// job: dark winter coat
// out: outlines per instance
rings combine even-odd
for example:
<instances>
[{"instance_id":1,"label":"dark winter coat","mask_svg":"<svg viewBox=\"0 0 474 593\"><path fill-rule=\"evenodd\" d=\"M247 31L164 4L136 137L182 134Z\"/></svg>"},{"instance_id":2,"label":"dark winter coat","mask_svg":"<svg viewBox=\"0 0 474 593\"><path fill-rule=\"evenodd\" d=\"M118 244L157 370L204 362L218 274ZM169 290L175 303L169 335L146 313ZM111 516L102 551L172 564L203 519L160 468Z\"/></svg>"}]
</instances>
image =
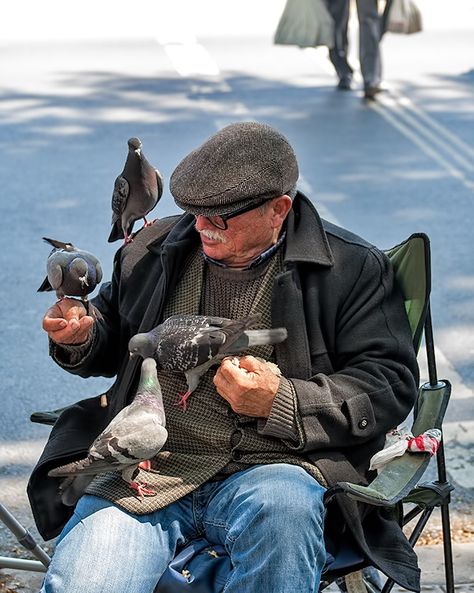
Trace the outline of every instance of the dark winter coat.
<instances>
[{"instance_id":1,"label":"dark winter coat","mask_svg":"<svg viewBox=\"0 0 474 593\"><path fill-rule=\"evenodd\" d=\"M368 462L372 455L383 447L386 431L403 421L413 406L417 391L418 371L408 323L390 262L380 251L355 235L320 219L310 202L298 193L288 219L283 272L276 278L272 298L273 327L287 327L289 339L275 348L276 360L283 374L295 387L304 437L299 453L316 464L330 486L338 481L367 483ZM129 360L127 346L130 336L159 324L165 302L178 281L186 256L199 242L192 215L163 220L139 232L132 244L121 249L116 256L112 281L103 286L94 303L101 311L104 319L97 323L93 346L84 360L67 370L85 377L93 375L119 376L109 394L110 406L103 412L94 400L89 400L64 413L52 432L50 440L30 480L29 494L38 527L45 538L55 537L70 512L59 501L56 490L58 484L45 476L49 468L70 459L81 457L92 439L126 403L137 376L137 364ZM419 590L419 572L416 565L416 557L395 521L382 510L370 511L346 497L338 496L328 516L327 529L332 541L356 540L363 555L404 587ZM141 323L149 303L155 308L146 328Z\"/></svg>"}]
</instances>

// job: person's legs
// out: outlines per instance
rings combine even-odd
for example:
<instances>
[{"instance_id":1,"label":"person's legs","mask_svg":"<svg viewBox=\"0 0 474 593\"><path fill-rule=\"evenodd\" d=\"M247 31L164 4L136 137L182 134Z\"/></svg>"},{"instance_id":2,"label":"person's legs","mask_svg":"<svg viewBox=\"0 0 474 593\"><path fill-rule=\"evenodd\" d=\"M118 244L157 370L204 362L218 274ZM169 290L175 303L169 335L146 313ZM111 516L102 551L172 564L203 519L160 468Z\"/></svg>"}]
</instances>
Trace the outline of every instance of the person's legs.
<instances>
[{"instance_id":1,"label":"person's legs","mask_svg":"<svg viewBox=\"0 0 474 593\"><path fill-rule=\"evenodd\" d=\"M381 63L380 40L381 18L378 12L377 0L357 0L357 6L359 25L359 55L365 90L379 88L381 80Z\"/></svg>"},{"instance_id":2,"label":"person's legs","mask_svg":"<svg viewBox=\"0 0 474 593\"><path fill-rule=\"evenodd\" d=\"M152 593L161 575L174 555L178 544L183 544L188 538L195 537L191 497L186 497L164 509L145 515L130 515L105 499L87 495L81 498L72 517L59 537L54 554L40 593Z\"/></svg>"},{"instance_id":3,"label":"person's legs","mask_svg":"<svg viewBox=\"0 0 474 593\"><path fill-rule=\"evenodd\" d=\"M206 536L211 542L224 544L229 553L234 568L224 589L224 593L295 593L312 593L318 591L321 572L325 564L324 525L325 510L322 502L324 488L300 467L285 464L255 466L231 476L223 482L211 494L206 505L206 489L202 489L203 504L195 507L202 510L202 516L197 515L197 521L202 523Z\"/></svg>"},{"instance_id":4,"label":"person's legs","mask_svg":"<svg viewBox=\"0 0 474 593\"><path fill-rule=\"evenodd\" d=\"M347 60L348 48L348 24L349 20L350 4L349 0L326 0L326 6L334 21L335 35L335 47L329 50L329 56L338 76L340 81L339 88L346 90L350 89L353 71Z\"/></svg>"}]
</instances>

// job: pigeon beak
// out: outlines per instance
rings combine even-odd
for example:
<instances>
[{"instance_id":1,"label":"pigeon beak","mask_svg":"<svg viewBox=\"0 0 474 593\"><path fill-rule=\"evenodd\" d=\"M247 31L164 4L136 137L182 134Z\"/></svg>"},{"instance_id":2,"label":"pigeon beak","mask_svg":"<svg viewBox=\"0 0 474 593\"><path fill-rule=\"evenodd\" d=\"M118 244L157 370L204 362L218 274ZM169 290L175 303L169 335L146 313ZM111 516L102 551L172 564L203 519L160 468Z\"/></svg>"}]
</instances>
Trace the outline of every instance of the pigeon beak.
<instances>
[{"instance_id":1,"label":"pigeon beak","mask_svg":"<svg viewBox=\"0 0 474 593\"><path fill-rule=\"evenodd\" d=\"M141 159L142 157L141 148L136 148L138 149L134 149L136 150L134 151L138 158Z\"/></svg>"}]
</instances>

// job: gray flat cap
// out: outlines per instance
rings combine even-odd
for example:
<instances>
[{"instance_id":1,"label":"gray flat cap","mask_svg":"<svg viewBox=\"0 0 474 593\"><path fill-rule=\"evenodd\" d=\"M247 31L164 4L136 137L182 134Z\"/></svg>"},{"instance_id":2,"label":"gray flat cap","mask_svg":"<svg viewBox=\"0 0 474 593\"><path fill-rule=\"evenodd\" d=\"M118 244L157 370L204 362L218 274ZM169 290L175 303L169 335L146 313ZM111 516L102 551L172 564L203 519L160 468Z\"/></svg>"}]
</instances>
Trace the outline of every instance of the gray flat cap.
<instances>
[{"instance_id":1,"label":"gray flat cap","mask_svg":"<svg viewBox=\"0 0 474 593\"><path fill-rule=\"evenodd\" d=\"M229 125L215 134L181 161L172 174L170 180L170 191L179 207L193 214L208 216L228 214L250 205L285 194L294 197L296 184L299 173L295 154L287 139L279 132L268 125L254 122L242 122Z\"/></svg>"}]
</instances>

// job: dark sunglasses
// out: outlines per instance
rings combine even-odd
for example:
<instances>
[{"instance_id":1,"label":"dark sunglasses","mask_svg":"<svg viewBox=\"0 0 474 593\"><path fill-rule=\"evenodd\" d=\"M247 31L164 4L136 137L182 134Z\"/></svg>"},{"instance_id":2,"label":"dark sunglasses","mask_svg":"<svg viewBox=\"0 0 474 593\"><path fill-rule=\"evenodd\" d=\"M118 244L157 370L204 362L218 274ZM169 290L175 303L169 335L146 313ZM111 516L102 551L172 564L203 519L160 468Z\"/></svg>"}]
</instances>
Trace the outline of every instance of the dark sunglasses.
<instances>
[{"instance_id":1,"label":"dark sunglasses","mask_svg":"<svg viewBox=\"0 0 474 593\"><path fill-rule=\"evenodd\" d=\"M256 203L252 203L241 208L231 213L223 215L210 216L206 216L202 215L207 220L215 227L221 230L227 230L228 226L227 221L235 217L255 209L265 204L269 200L265 199Z\"/></svg>"}]
</instances>

